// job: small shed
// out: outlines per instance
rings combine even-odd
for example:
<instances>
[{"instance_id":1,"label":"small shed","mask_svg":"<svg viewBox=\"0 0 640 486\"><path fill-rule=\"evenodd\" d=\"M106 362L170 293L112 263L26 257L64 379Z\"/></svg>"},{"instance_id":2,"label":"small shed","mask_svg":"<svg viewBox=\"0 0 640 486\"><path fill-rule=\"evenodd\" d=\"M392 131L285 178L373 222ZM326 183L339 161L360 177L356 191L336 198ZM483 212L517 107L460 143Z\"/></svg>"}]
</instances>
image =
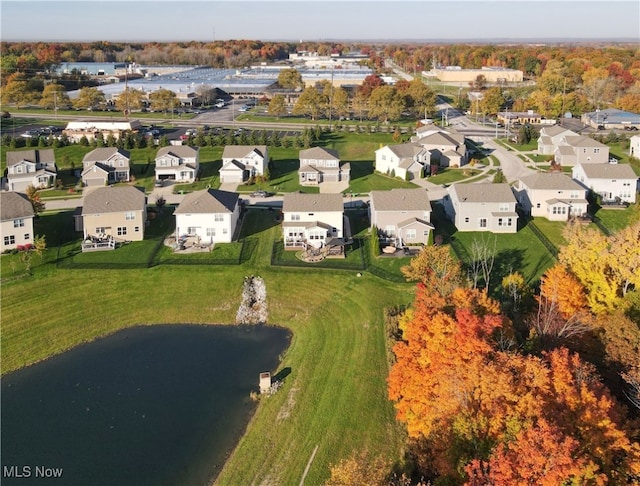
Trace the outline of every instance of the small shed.
<instances>
[{"instance_id":1,"label":"small shed","mask_svg":"<svg viewBox=\"0 0 640 486\"><path fill-rule=\"evenodd\" d=\"M260 382L259 380L260 393L263 394L268 393L271 387L271 377L270 372L264 372L260 373Z\"/></svg>"}]
</instances>

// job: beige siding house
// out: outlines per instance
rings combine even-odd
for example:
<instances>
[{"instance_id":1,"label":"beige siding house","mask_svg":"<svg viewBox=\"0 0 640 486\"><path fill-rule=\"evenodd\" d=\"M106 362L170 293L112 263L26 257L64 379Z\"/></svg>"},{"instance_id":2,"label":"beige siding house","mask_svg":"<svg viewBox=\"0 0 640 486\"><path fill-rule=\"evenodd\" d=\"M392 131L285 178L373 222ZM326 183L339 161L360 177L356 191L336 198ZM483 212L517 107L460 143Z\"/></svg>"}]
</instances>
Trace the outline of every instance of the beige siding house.
<instances>
[{"instance_id":1,"label":"beige siding house","mask_svg":"<svg viewBox=\"0 0 640 486\"><path fill-rule=\"evenodd\" d=\"M83 169L81 177L84 186L91 186L96 187L105 185L116 182L128 182L130 179L130 154L128 151L114 147L101 147L93 150L84 156L83 161Z\"/></svg>"},{"instance_id":2,"label":"beige siding house","mask_svg":"<svg viewBox=\"0 0 640 486\"><path fill-rule=\"evenodd\" d=\"M199 168L199 147L182 146L169 146L160 148L156 154L155 163L155 176L157 180L172 180L177 182L188 183L194 182L198 174Z\"/></svg>"},{"instance_id":3,"label":"beige siding house","mask_svg":"<svg viewBox=\"0 0 640 486\"><path fill-rule=\"evenodd\" d=\"M630 145L629 150L629 155L630 157L634 157L638 159L640 159L640 135L635 135L629 138Z\"/></svg>"},{"instance_id":4,"label":"beige siding house","mask_svg":"<svg viewBox=\"0 0 640 486\"><path fill-rule=\"evenodd\" d=\"M7 152L6 156L7 172L7 190L12 191L24 192L28 186L32 185L36 188L45 188L54 187L57 174L54 151L53 149L44 149L42 150L31 150Z\"/></svg>"},{"instance_id":5,"label":"beige siding house","mask_svg":"<svg viewBox=\"0 0 640 486\"><path fill-rule=\"evenodd\" d=\"M587 212L588 203L586 199L587 190L568 176L562 173L545 173L539 172L520 178L517 182L515 188L517 200L524 211L534 217L543 217L553 221L566 221L572 217L583 217Z\"/></svg>"},{"instance_id":6,"label":"beige siding house","mask_svg":"<svg viewBox=\"0 0 640 486\"><path fill-rule=\"evenodd\" d=\"M302 185L317 185L326 182L344 182L348 184L350 177L350 163L341 164L339 157L336 151L319 147L313 147L299 152L299 159L300 163L299 170L299 183Z\"/></svg>"},{"instance_id":7,"label":"beige siding house","mask_svg":"<svg viewBox=\"0 0 640 486\"><path fill-rule=\"evenodd\" d=\"M240 212L239 195L234 192L210 189L206 189L187 194L175 211L176 227L176 239L191 237L197 237L200 242L208 244L228 242L232 242L236 229Z\"/></svg>"},{"instance_id":8,"label":"beige siding house","mask_svg":"<svg viewBox=\"0 0 640 486\"><path fill-rule=\"evenodd\" d=\"M246 181L250 178L259 175L264 175L265 170L268 166L269 158L267 146L263 145L229 145L224 148L222 156L222 166L220 170L220 175L221 183L241 183Z\"/></svg>"},{"instance_id":9,"label":"beige siding house","mask_svg":"<svg viewBox=\"0 0 640 486\"><path fill-rule=\"evenodd\" d=\"M25 195L15 192L0 192L0 226L2 238L1 252L12 250L22 246L33 244L33 227L34 213L32 205Z\"/></svg>"},{"instance_id":10,"label":"beige siding house","mask_svg":"<svg viewBox=\"0 0 640 486\"><path fill-rule=\"evenodd\" d=\"M468 162L468 156L465 143L465 137L452 128L444 129L431 124L417 128L415 137L412 137L412 142L419 144L430 152L430 156L431 164L438 165L442 167L460 167L464 165Z\"/></svg>"},{"instance_id":11,"label":"beige siding house","mask_svg":"<svg viewBox=\"0 0 640 486\"><path fill-rule=\"evenodd\" d=\"M580 135L572 131L564 128L558 125L553 125L555 126L544 127L540 129L540 134L537 140L538 146L537 150L539 155L553 155L565 136L575 137Z\"/></svg>"},{"instance_id":12,"label":"beige siding house","mask_svg":"<svg viewBox=\"0 0 640 486\"><path fill-rule=\"evenodd\" d=\"M382 238L392 241L396 247L402 247L406 245L427 244L430 232L435 227L430 223L431 205L426 189L393 189L389 191L371 191L369 207L371 226Z\"/></svg>"},{"instance_id":13,"label":"beige siding house","mask_svg":"<svg viewBox=\"0 0 640 486\"><path fill-rule=\"evenodd\" d=\"M579 164L600 164L609 162L609 147L587 136L578 136L564 135L560 141L554 152L554 161L562 166L572 167Z\"/></svg>"},{"instance_id":14,"label":"beige siding house","mask_svg":"<svg viewBox=\"0 0 640 486\"><path fill-rule=\"evenodd\" d=\"M316 248L322 248L335 238L344 239L344 211L343 198L341 194L317 194L289 193L284 195L283 202L283 220L282 224L285 249L295 249L311 247Z\"/></svg>"},{"instance_id":15,"label":"beige siding house","mask_svg":"<svg viewBox=\"0 0 640 486\"><path fill-rule=\"evenodd\" d=\"M633 204L636 200L638 177L632 168L629 164L586 164L573 167L572 172L572 177L585 188L601 196L602 202L607 203L625 202Z\"/></svg>"},{"instance_id":16,"label":"beige siding house","mask_svg":"<svg viewBox=\"0 0 640 486\"><path fill-rule=\"evenodd\" d=\"M110 238L116 241L140 241L144 239L145 224L147 219L146 204L146 197L144 191L140 188L127 185L98 187L83 196L83 204L81 214L83 231L85 240L93 238L101 240Z\"/></svg>"},{"instance_id":17,"label":"beige siding house","mask_svg":"<svg viewBox=\"0 0 640 486\"><path fill-rule=\"evenodd\" d=\"M448 188L448 194L444 199L444 205L447 216L455 225L459 231L485 231L495 233L513 233L517 232L518 215L516 211L516 199L509 184L477 183L479 184L454 184Z\"/></svg>"}]
</instances>

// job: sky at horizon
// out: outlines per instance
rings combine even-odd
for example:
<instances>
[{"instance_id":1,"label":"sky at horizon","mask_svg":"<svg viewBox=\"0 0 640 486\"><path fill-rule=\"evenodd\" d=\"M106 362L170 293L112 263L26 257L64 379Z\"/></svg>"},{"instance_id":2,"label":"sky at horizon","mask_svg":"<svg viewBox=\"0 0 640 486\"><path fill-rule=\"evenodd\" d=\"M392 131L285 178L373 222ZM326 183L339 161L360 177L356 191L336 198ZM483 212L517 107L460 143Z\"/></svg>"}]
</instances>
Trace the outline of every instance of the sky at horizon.
<instances>
[{"instance_id":1,"label":"sky at horizon","mask_svg":"<svg viewBox=\"0 0 640 486\"><path fill-rule=\"evenodd\" d=\"M592 40L620 40L640 41L640 2L636 0L533 0L351 0L279 1L271 0L201 1L145 0L117 1L1 0L0 5L1 41L90 41L135 42L204 41L240 39L296 41L345 40L463 40L476 41L501 39L508 40L538 41L567 39Z\"/></svg>"}]
</instances>

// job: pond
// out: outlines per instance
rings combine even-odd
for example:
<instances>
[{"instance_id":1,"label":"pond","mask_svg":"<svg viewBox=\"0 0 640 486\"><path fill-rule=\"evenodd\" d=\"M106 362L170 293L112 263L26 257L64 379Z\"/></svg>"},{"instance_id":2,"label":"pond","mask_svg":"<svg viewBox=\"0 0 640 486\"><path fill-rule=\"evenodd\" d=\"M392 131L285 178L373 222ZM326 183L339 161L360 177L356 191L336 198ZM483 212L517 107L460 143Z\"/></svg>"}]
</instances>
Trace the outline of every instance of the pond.
<instances>
[{"instance_id":1,"label":"pond","mask_svg":"<svg viewBox=\"0 0 640 486\"><path fill-rule=\"evenodd\" d=\"M2 377L2 485L53 484L76 485L205 485L216 477L229 454L236 445L257 405L250 397L251 391L258 391L259 372L275 370L290 341L290 333L282 328L259 326L221 326L161 325L132 328L84 345L35 365Z\"/></svg>"}]
</instances>

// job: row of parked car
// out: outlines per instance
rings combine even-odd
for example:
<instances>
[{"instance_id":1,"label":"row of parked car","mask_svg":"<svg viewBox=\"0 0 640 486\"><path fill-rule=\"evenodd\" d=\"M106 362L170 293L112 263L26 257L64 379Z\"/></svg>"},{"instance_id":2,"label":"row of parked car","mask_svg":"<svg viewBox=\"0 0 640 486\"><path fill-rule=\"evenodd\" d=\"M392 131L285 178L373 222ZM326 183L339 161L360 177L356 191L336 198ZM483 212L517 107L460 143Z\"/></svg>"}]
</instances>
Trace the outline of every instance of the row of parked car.
<instances>
[{"instance_id":1,"label":"row of parked car","mask_svg":"<svg viewBox=\"0 0 640 486\"><path fill-rule=\"evenodd\" d=\"M28 130L21 134L21 137L26 138L37 138L41 136L45 136L45 137L56 134L62 132L62 127L56 126L48 126L37 129Z\"/></svg>"}]
</instances>

